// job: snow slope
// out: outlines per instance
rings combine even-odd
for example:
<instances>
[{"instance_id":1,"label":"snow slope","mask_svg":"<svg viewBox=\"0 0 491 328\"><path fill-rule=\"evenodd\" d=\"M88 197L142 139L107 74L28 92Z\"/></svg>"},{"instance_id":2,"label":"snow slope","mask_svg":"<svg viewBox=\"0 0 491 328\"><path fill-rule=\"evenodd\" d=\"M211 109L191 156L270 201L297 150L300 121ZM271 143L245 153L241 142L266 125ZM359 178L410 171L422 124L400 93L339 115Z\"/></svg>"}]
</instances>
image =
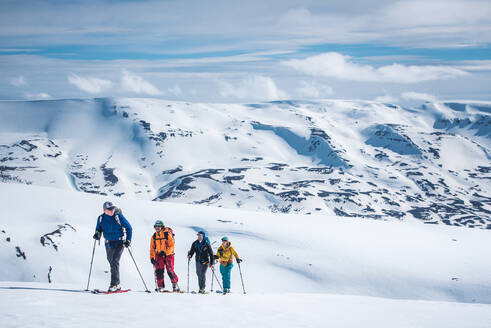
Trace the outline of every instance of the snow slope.
<instances>
[{"instance_id":1,"label":"snow slope","mask_svg":"<svg viewBox=\"0 0 491 328\"><path fill-rule=\"evenodd\" d=\"M68 286L47 286L43 284L16 284L19 289L7 289L10 284L0 282L0 294L3 302L10 301L7 308L3 303L0 312L0 319L4 328L49 326L54 328L89 327L140 327L153 326L164 321L166 327L215 327L219 326L240 327L341 327L349 328L368 327L387 327L410 328L416 327L447 328L487 328L491 323L491 306L487 304L467 304L447 302L398 300L368 297L319 294L299 294L295 293L232 295L222 296L218 294L205 296L133 293L132 294L103 296L60 290Z\"/></svg>"},{"instance_id":2,"label":"snow slope","mask_svg":"<svg viewBox=\"0 0 491 328\"><path fill-rule=\"evenodd\" d=\"M470 102L428 103L420 108L405 108L395 105L363 101L334 100L308 101L287 101L256 104L220 104L188 103L151 99L106 99L0 102L0 181L38 185L105 195L122 196L139 199L204 205L253 211L349 216L388 220L417 219L427 223L486 228L491 227L490 168L491 131L490 104Z\"/></svg>"},{"instance_id":3,"label":"snow slope","mask_svg":"<svg viewBox=\"0 0 491 328\"><path fill-rule=\"evenodd\" d=\"M102 322L108 327L124 325L134 327L151 324L156 316L169 315L169 324L185 327L197 325L212 326L226 322L234 326L311 326L358 327L362 322L365 327L395 326L400 327L463 327L487 327L491 321L491 266L490 231L486 230L422 224L418 221L387 222L316 215L307 216L242 211L198 205L145 201L123 196L117 201L134 228L133 253L148 286L153 289L153 275L148 257L149 245L154 220L159 217L176 232L176 271L180 278L181 288L186 288L187 263L185 255L198 230L205 229L214 243L227 234L244 261L242 266L247 294L243 296L237 266L232 273L232 295L163 295L143 293L144 287L127 252L123 256L121 264L122 285L136 291L125 295L94 295L81 292L86 285L93 241L92 236L101 205L108 197L43 187L4 183L0 185L0 262L0 322L7 327L50 325L56 327L98 326ZM106 288L109 280L108 268L103 247L97 245L91 288ZM192 290L196 290L197 284L192 261L190 281ZM212 278L208 272L208 289Z\"/></svg>"}]
</instances>

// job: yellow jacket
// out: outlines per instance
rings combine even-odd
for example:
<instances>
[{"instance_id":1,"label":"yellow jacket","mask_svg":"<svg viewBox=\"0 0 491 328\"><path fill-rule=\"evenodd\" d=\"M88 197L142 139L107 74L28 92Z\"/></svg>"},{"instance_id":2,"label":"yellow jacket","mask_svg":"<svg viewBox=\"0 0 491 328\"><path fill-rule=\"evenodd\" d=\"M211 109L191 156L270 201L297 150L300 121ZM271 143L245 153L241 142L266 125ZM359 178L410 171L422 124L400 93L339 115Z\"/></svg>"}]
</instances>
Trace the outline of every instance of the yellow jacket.
<instances>
[{"instance_id":1,"label":"yellow jacket","mask_svg":"<svg viewBox=\"0 0 491 328\"><path fill-rule=\"evenodd\" d=\"M225 266L226 265L233 263L233 257L234 255L237 260L239 256L233 247L232 247L230 242L227 242L225 247L222 245L218 248L217 253L219 260L220 263Z\"/></svg>"},{"instance_id":2,"label":"yellow jacket","mask_svg":"<svg viewBox=\"0 0 491 328\"><path fill-rule=\"evenodd\" d=\"M166 255L170 255L174 254L175 244L174 236L172 229L166 227L166 228L157 233L156 231L152 236L150 243L150 259L154 259L156 255L157 255L161 252L165 252Z\"/></svg>"}]
</instances>

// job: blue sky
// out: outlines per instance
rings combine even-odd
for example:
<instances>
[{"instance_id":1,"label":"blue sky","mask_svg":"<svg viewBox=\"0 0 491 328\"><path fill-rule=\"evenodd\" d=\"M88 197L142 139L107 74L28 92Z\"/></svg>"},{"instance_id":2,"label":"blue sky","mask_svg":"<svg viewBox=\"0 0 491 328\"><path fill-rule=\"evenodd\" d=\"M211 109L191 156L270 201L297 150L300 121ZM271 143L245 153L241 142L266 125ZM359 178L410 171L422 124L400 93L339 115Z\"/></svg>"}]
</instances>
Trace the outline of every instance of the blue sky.
<instances>
[{"instance_id":1,"label":"blue sky","mask_svg":"<svg viewBox=\"0 0 491 328\"><path fill-rule=\"evenodd\" d=\"M344 98L399 102L456 99L491 100L491 2L482 0L394 1L310 1L279 0L242 2L215 0L205 1L54 1L0 1L0 99L40 99L115 96L155 97L191 101L236 102L265 101L280 99Z\"/></svg>"}]
</instances>

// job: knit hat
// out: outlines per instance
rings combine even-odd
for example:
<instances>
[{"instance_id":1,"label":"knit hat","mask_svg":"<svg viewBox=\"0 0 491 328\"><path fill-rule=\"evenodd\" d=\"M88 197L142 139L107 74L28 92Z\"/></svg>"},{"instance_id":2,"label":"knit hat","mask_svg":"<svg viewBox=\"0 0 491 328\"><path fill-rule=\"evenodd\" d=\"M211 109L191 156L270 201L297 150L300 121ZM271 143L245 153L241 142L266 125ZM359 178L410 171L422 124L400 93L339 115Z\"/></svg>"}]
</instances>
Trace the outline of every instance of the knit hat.
<instances>
[{"instance_id":1,"label":"knit hat","mask_svg":"<svg viewBox=\"0 0 491 328\"><path fill-rule=\"evenodd\" d=\"M156 220L154 224L154 227L161 226L159 227L164 227L164 225L163 221L160 220Z\"/></svg>"}]
</instances>

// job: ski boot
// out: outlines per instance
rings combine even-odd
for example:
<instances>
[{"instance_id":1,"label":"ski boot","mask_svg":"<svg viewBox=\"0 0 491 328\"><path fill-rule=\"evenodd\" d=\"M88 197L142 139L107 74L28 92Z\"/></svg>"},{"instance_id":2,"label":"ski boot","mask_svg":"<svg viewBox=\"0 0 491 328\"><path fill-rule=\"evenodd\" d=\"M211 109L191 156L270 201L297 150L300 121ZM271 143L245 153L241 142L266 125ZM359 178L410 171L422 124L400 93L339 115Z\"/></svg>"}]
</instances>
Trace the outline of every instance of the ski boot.
<instances>
[{"instance_id":1,"label":"ski boot","mask_svg":"<svg viewBox=\"0 0 491 328\"><path fill-rule=\"evenodd\" d=\"M111 286L108 288L108 292L115 292L121 290L121 287L118 283L117 285Z\"/></svg>"}]
</instances>

